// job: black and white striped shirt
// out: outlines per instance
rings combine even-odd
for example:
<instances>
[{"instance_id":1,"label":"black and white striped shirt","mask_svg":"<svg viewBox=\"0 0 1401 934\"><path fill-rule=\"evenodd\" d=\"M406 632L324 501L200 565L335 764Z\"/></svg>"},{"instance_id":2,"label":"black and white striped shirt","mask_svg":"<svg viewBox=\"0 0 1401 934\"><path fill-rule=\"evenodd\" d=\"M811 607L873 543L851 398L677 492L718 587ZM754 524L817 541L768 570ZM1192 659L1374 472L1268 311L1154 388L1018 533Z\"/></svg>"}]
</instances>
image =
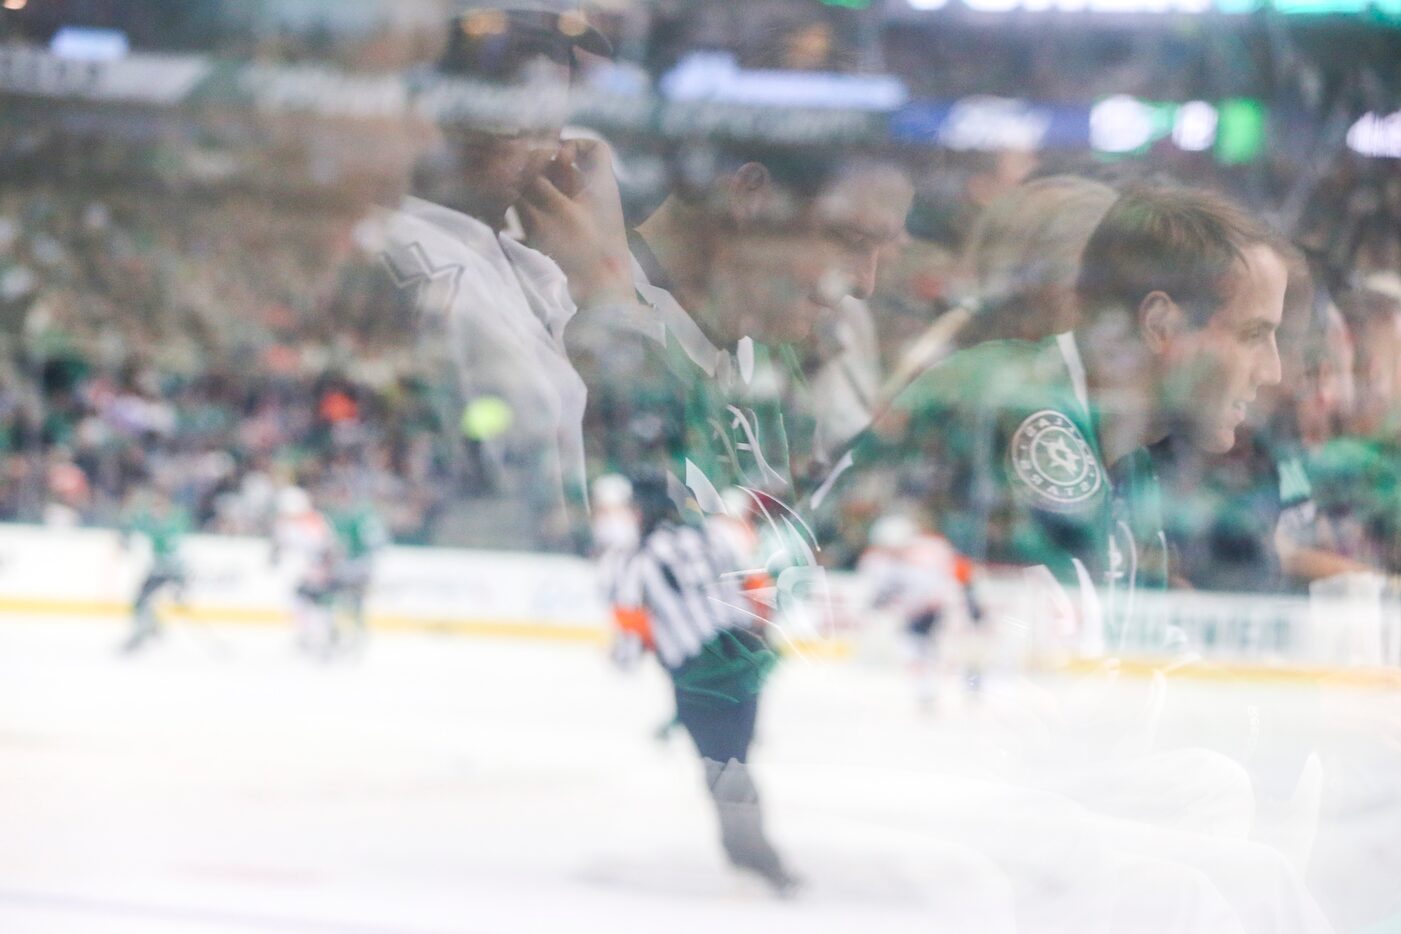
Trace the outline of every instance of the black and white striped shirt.
<instances>
[{"instance_id":1,"label":"black and white striped shirt","mask_svg":"<svg viewBox=\"0 0 1401 934\"><path fill-rule=\"evenodd\" d=\"M663 665L673 669L700 653L702 646L722 631L747 627L753 618L742 586L744 572L740 559L731 546L714 532L679 523L664 522L651 532L628 558L619 562L611 593L613 605L626 609L642 609L648 613L655 649Z\"/></svg>"}]
</instances>

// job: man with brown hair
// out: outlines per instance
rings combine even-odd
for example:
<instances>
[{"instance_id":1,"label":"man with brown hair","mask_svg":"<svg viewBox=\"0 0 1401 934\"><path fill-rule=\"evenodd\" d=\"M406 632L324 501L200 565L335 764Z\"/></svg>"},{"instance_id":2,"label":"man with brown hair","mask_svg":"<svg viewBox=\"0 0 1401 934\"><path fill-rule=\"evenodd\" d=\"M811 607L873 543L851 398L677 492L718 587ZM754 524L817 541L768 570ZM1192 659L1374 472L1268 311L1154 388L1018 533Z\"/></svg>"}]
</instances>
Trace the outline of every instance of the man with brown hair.
<instances>
[{"instance_id":1,"label":"man with brown hair","mask_svg":"<svg viewBox=\"0 0 1401 934\"><path fill-rule=\"evenodd\" d=\"M1083 322L1077 329L1040 342L993 341L960 353L927 372L898 397L891 413L874 432L866 457L884 456L880 448L893 442L903 455L916 454L913 479L955 519L943 523L960 548L976 556L1013 564L1047 566L1063 583L1092 587L1166 584L1169 573L1158 484L1146 447L1169 436L1183 437L1207 451L1228 451L1258 389L1281 380L1276 340L1287 276L1278 239L1268 228L1219 195L1181 188L1137 187L1120 194L1088 241L1077 286Z\"/></svg>"},{"instance_id":2,"label":"man with brown hair","mask_svg":"<svg viewBox=\"0 0 1401 934\"><path fill-rule=\"evenodd\" d=\"M1109 460L1182 430L1207 451L1227 452L1260 387L1279 383L1281 366L1275 335L1281 321L1287 273L1281 241L1271 230L1224 198L1209 192L1145 187L1128 191L1117 201L1086 245L1078 287L1087 324L1075 333L1084 351L1089 380L1098 395L1112 394L1122 400L1105 414L1104 441Z\"/></svg>"}]
</instances>

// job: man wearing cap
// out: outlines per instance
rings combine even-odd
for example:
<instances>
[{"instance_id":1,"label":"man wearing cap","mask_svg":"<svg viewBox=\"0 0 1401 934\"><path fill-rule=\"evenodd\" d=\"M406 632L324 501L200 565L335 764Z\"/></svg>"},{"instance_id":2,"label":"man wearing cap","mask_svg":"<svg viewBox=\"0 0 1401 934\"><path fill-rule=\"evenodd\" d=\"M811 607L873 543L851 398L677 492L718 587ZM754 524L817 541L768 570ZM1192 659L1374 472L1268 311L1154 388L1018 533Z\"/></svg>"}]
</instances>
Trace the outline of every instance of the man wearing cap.
<instances>
[{"instance_id":1,"label":"man wearing cap","mask_svg":"<svg viewBox=\"0 0 1401 934\"><path fill-rule=\"evenodd\" d=\"M437 121L438 143L415 170L415 193L383 217L383 260L400 300L411 306L421 362L450 388L439 409L446 432L469 434L493 468L496 495L512 508L503 529L537 535L525 545L574 549L585 497L581 428L586 388L564 354L563 332L579 307L632 299L620 211L605 152L584 142L560 141L578 50L607 54L608 41L584 21L573 4L499 0L491 5L474 4L451 22L445 50L418 102ZM496 414L489 436L469 432L469 414L487 406ZM517 216L534 243L554 245L551 257L525 244L508 232Z\"/></svg>"}]
</instances>

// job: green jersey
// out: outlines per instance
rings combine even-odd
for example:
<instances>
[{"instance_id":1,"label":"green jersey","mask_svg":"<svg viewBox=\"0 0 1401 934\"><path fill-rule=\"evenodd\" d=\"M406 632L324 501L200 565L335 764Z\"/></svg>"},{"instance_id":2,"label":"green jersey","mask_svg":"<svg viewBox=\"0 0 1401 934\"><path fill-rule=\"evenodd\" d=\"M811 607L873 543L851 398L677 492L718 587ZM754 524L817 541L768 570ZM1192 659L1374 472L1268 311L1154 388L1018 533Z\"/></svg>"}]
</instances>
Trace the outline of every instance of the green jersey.
<instances>
[{"instance_id":1,"label":"green jersey","mask_svg":"<svg viewBox=\"0 0 1401 934\"><path fill-rule=\"evenodd\" d=\"M1106 466L1100 444L1100 417L1089 395L1076 341L1070 334L1040 342L993 341L960 352L915 380L856 450L857 467L878 462L897 465L959 550L994 563L1047 566L1060 581L1074 585L1089 580L1099 587L1164 586L1168 576L1159 487L1149 453L1142 449Z\"/></svg>"},{"instance_id":2,"label":"green jersey","mask_svg":"<svg viewBox=\"0 0 1401 934\"><path fill-rule=\"evenodd\" d=\"M1362 562L1393 569L1401 566L1401 465L1401 453L1395 440L1371 437L1344 437L1331 440L1309 455L1306 465L1312 483L1319 512L1329 517L1331 524L1351 526L1353 531L1344 537L1351 540L1342 553Z\"/></svg>"},{"instance_id":3,"label":"green jersey","mask_svg":"<svg viewBox=\"0 0 1401 934\"><path fill-rule=\"evenodd\" d=\"M353 507L342 510L334 510L327 514L345 559L356 560L368 557L388 542L388 533L374 511L366 507Z\"/></svg>"},{"instance_id":4,"label":"green jersey","mask_svg":"<svg viewBox=\"0 0 1401 934\"><path fill-rule=\"evenodd\" d=\"M188 511L173 504L160 511L143 506L131 514L124 524L129 533L142 535L150 541L154 563L161 567L179 564L181 543L194 526Z\"/></svg>"},{"instance_id":5,"label":"green jersey","mask_svg":"<svg viewBox=\"0 0 1401 934\"><path fill-rule=\"evenodd\" d=\"M670 284L641 237L632 236L638 305L595 310L580 316L567 333L572 358L588 387L584 441L592 470L632 474L642 465L665 469L671 496L688 522L700 523L710 516L733 514L725 499L726 490L741 489L758 534L757 554L741 556L744 568L723 568L725 572L763 568L778 581L789 569L799 572L778 583L780 593L814 567L819 546L811 518L814 495L828 471L816 452L817 434L810 389L794 347L762 344L746 336L731 346L719 346L665 287Z\"/></svg>"},{"instance_id":6,"label":"green jersey","mask_svg":"<svg viewBox=\"0 0 1401 934\"><path fill-rule=\"evenodd\" d=\"M701 513L724 512L719 493L730 487L742 487L794 506L822 469L812 464L813 418L791 404L794 392L806 389L796 353L787 346L768 347L744 337L732 348L718 348L666 289L651 285L639 272L638 291L648 305L600 310L581 320L569 332L571 356L590 388L584 438L593 468L625 473L644 463L666 468Z\"/></svg>"}]
</instances>

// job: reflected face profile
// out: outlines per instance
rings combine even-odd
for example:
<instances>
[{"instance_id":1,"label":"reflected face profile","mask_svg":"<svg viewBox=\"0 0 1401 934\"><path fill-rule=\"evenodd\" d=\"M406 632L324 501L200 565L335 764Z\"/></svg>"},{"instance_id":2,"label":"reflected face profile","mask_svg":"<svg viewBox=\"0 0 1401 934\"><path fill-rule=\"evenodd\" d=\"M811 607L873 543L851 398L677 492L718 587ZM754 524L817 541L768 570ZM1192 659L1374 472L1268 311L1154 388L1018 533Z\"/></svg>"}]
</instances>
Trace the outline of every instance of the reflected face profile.
<instances>
[{"instance_id":1,"label":"reflected face profile","mask_svg":"<svg viewBox=\"0 0 1401 934\"><path fill-rule=\"evenodd\" d=\"M875 165L858 167L837 176L811 200L779 199L789 210L766 214L762 222L741 225L718 242L713 287L719 299L744 310L749 335L760 341L805 345L815 340L823 325L842 301L850 297L865 299L873 293L881 254L904 236L906 218L913 196L912 186L897 169Z\"/></svg>"},{"instance_id":2,"label":"reflected face profile","mask_svg":"<svg viewBox=\"0 0 1401 934\"><path fill-rule=\"evenodd\" d=\"M559 129L500 132L465 128L444 133L445 139L452 151L456 182L460 185L463 201L475 216L497 218L521 197L526 189L542 172L560 150Z\"/></svg>"},{"instance_id":3,"label":"reflected face profile","mask_svg":"<svg viewBox=\"0 0 1401 934\"><path fill-rule=\"evenodd\" d=\"M812 236L801 228L767 226L761 229L742 232L720 245L712 285L712 303L734 309L744 335L765 343L805 344L814 337L820 322L830 311L830 305L822 299L821 285L828 267Z\"/></svg>"},{"instance_id":4,"label":"reflected face profile","mask_svg":"<svg viewBox=\"0 0 1401 934\"><path fill-rule=\"evenodd\" d=\"M1401 306L1395 300L1372 291L1364 291L1350 298L1351 319L1356 336L1356 348L1351 385L1354 391L1354 403L1346 426L1353 432L1365 435L1389 432L1401 404Z\"/></svg>"},{"instance_id":5,"label":"reflected face profile","mask_svg":"<svg viewBox=\"0 0 1401 934\"><path fill-rule=\"evenodd\" d=\"M542 53L523 60L510 81L501 86L505 93L528 95L530 110L495 123L476 122L442 128L442 139L448 151L452 183L462 204L475 216L495 224L559 153L561 130L567 113L571 67Z\"/></svg>"},{"instance_id":6,"label":"reflected face profile","mask_svg":"<svg viewBox=\"0 0 1401 934\"><path fill-rule=\"evenodd\" d=\"M1243 250L1244 263L1237 263L1225 300L1204 326L1181 335L1170 362L1169 393L1175 404L1183 407L1180 414L1190 426L1195 444L1206 452L1225 453L1234 446L1237 432L1261 388L1278 384L1281 378L1281 362L1275 334L1281 322L1287 274L1284 262L1271 247L1256 244Z\"/></svg>"},{"instance_id":7,"label":"reflected face profile","mask_svg":"<svg viewBox=\"0 0 1401 934\"><path fill-rule=\"evenodd\" d=\"M814 224L824 241L825 253L832 273L827 282L829 305L849 296L864 300L870 298L875 288L878 267L882 254L904 237L906 219L913 201L913 187L904 174L892 167L872 165L858 168L841 176L820 195L814 209Z\"/></svg>"},{"instance_id":8,"label":"reflected face profile","mask_svg":"<svg viewBox=\"0 0 1401 934\"><path fill-rule=\"evenodd\" d=\"M1320 443L1334 436L1354 412L1356 403L1355 352L1353 337L1337 305L1330 302L1327 307L1321 351L1315 364L1301 366L1297 380L1291 376L1286 381L1292 391L1298 425L1306 443Z\"/></svg>"}]
</instances>

